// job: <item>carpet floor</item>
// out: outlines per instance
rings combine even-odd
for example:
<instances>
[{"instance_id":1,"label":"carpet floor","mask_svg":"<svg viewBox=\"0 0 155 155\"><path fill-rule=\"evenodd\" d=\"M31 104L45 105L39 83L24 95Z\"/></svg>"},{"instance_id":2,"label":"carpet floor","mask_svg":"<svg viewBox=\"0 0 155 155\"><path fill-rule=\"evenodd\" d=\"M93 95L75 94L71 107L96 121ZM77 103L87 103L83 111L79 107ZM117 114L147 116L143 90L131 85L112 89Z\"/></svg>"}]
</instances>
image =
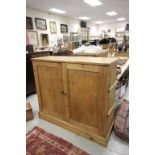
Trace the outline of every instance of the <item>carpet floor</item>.
<instances>
[{"instance_id":1,"label":"carpet floor","mask_svg":"<svg viewBox=\"0 0 155 155\"><path fill-rule=\"evenodd\" d=\"M50 133L49 133L42 129L36 126L28 133L27 132L26 139L26 155L89 155L89 154L82 150L70 143L65 140L54 135Z\"/></svg>"}]
</instances>

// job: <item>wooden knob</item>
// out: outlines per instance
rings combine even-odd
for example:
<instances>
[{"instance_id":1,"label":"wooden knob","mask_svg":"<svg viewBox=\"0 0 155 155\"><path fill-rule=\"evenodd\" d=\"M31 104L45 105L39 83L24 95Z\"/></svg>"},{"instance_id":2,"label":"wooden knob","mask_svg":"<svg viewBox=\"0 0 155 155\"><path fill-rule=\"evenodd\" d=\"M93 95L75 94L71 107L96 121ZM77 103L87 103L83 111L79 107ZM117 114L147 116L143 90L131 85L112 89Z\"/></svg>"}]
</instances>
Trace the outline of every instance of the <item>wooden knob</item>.
<instances>
[{"instance_id":1,"label":"wooden knob","mask_svg":"<svg viewBox=\"0 0 155 155\"><path fill-rule=\"evenodd\" d=\"M63 95L67 95L68 94L63 91L61 91L62 96Z\"/></svg>"}]
</instances>

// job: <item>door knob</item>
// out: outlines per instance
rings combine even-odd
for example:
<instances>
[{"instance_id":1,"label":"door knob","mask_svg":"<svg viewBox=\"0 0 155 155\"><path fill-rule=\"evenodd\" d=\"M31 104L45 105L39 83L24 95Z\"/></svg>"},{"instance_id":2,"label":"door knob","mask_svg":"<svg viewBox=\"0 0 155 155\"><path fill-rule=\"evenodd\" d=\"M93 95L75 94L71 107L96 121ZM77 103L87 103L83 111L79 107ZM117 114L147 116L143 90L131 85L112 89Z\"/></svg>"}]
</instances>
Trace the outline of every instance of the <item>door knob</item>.
<instances>
[{"instance_id":1,"label":"door knob","mask_svg":"<svg viewBox=\"0 0 155 155\"><path fill-rule=\"evenodd\" d=\"M61 91L62 96L63 95L67 95L68 94L63 91Z\"/></svg>"}]
</instances>

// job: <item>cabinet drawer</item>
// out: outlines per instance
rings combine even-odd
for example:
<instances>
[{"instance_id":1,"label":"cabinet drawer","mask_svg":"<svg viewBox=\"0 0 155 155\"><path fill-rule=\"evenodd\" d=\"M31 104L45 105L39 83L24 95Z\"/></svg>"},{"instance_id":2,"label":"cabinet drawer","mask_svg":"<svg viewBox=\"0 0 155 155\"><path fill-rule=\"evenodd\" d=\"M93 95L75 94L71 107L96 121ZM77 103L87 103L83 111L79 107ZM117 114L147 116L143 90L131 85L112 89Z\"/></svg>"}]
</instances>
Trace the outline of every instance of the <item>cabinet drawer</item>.
<instances>
[{"instance_id":1,"label":"cabinet drawer","mask_svg":"<svg viewBox=\"0 0 155 155\"><path fill-rule=\"evenodd\" d=\"M90 65L82 64L67 64L67 69L78 70L84 71L95 72L99 72L101 67L99 66Z\"/></svg>"},{"instance_id":2,"label":"cabinet drawer","mask_svg":"<svg viewBox=\"0 0 155 155\"><path fill-rule=\"evenodd\" d=\"M35 62L35 64L34 64L37 68L41 66L42 67L54 67L55 68L60 67L62 66L58 63L51 62L53 63L49 62L41 62L37 61L39 62Z\"/></svg>"}]
</instances>

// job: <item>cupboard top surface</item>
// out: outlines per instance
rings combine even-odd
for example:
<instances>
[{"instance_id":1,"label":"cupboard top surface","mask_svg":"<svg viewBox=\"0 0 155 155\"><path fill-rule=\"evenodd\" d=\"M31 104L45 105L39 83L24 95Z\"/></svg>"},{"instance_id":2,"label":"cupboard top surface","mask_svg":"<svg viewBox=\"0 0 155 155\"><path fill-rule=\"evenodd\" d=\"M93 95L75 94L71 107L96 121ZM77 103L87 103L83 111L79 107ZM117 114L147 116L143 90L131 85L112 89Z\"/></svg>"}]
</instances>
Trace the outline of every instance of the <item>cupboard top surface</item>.
<instances>
[{"instance_id":1,"label":"cupboard top surface","mask_svg":"<svg viewBox=\"0 0 155 155\"><path fill-rule=\"evenodd\" d=\"M34 58L31 60L36 61L52 62L59 62L74 63L78 63L89 64L104 65L108 65L116 61L118 59L116 58L112 58L96 57L89 57L81 56L77 57L71 56L48 56L44 57Z\"/></svg>"}]
</instances>

